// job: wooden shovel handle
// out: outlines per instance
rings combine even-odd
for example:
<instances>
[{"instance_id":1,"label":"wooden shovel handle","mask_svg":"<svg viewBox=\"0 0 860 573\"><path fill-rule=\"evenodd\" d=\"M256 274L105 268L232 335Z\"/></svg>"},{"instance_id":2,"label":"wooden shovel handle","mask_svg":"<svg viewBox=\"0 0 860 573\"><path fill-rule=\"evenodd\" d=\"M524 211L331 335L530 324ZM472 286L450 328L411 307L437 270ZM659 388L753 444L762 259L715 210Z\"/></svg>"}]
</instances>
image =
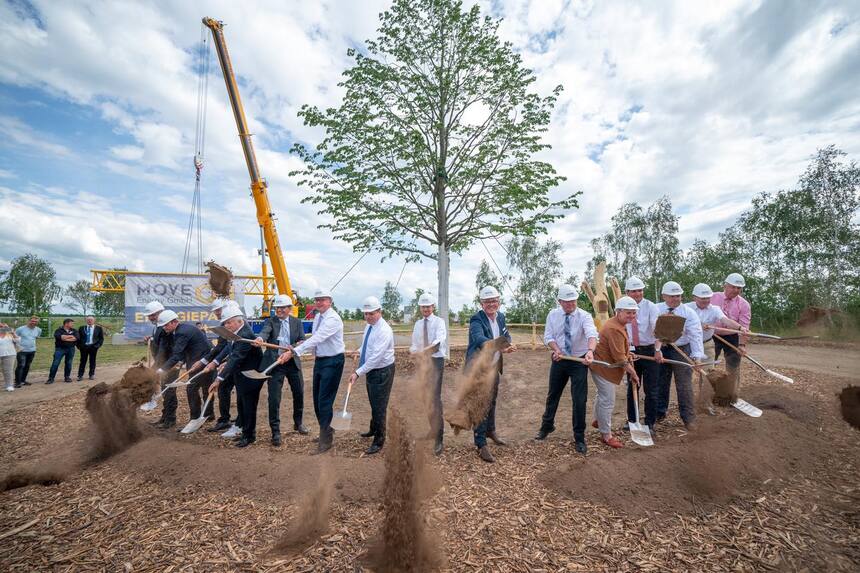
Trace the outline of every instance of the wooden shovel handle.
<instances>
[{"instance_id":1,"label":"wooden shovel handle","mask_svg":"<svg viewBox=\"0 0 860 573\"><path fill-rule=\"evenodd\" d=\"M257 343L256 340L250 339L239 339L240 341L247 342L252 344L261 346L267 348L286 350L291 350L291 348L284 346L279 345L265 342L261 342Z\"/></svg>"},{"instance_id":2,"label":"wooden shovel handle","mask_svg":"<svg viewBox=\"0 0 860 573\"><path fill-rule=\"evenodd\" d=\"M766 373L769 371L765 367L752 357L740 351L740 349L736 346L727 341L726 339L720 336L715 333L713 336L727 346L732 349L740 355L747 358L749 360L761 370Z\"/></svg>"}]
</instances>

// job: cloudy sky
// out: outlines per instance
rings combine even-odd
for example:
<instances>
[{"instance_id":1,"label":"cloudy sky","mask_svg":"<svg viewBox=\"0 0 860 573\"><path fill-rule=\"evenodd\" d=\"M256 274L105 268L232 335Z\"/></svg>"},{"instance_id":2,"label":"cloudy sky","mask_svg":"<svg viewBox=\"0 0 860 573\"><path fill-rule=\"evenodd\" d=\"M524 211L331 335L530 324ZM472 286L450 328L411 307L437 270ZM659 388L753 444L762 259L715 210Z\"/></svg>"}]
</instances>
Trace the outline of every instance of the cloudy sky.
<instances>
[{"instance_id":1,"label":"cloudy sky","mask_svg":"<svg viewBox=\"0 0 860 573\"><path fill-rule=\"evenodd\" d=\"M341 94L335 84L350 62L345 51L374 36L379 14L389 2L370 1L266 2L72 2L0 0L0 268L27 251L50 259L63 283L89 277L88 269L122 266L135 270L180 271L194 182L193 162L198 78L194 67L202 15L222 20L263 172L266 176L291 279L302 295L333 284L358 257L348 246L314 229L319 220L288 172L300 165L287 151L295 141L313 144L321 135L304 127L295 114L301 105L337 106ZM757 192L793 186L815 149L833 143L860 161L860 3L852 1L584 2L545 0L479 1L484 12L504 19L500 30L537 74L536 90L546 95L557 83L564 86L546 141L554 147L545 155L568 180L553 195L583 190L581 206L552 227L552 237L563 241L565 272L581 274L591 253L587 241L604 231L615 208L628 200L646 204L669 193L679 215L682 247L696 238L712 239L744 210ZM245 168L217 62L212 60L203 187L205 254L241 273L257 273L259 237ZM404 265L401 259L380 264L369 255L335 292L339 304L354 307L365 294L380 293L386 279L396 281ZM473 298L475 271L486 253L481 245L452 260L452 307ZM435 290L435 264L407 264L399 288L406 298L418 287ZM502 248L488 244L504 271Z\"/></svg>"}]
</instances>

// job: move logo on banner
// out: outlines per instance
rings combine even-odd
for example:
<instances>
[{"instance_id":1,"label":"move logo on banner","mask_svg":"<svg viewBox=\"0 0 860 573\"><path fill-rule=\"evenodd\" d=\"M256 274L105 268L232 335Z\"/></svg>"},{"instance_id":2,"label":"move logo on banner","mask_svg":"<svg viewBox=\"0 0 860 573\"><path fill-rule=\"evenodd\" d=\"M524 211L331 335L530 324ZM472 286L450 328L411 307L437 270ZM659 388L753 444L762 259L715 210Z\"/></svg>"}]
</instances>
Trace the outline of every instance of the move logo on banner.
<instances>
[{"instance_id":1,"label":"move logo on banner","mask_svg":"<svg viewBox=\"0 0 860 573\"><path fill-rule=\"evenodd\" d=\"M206 275L144 274L126 275L125 290L125 337L129 339L142 339L153 334L153 327L144 311L147 302L158 301L166 308L176 312L181 322L200 322L212 327L220 324L210 308L216 297L212 292ZM242 308L245 303L241 280L234 280L230 299L235 300Z\"/></svg>"}]
</instances>

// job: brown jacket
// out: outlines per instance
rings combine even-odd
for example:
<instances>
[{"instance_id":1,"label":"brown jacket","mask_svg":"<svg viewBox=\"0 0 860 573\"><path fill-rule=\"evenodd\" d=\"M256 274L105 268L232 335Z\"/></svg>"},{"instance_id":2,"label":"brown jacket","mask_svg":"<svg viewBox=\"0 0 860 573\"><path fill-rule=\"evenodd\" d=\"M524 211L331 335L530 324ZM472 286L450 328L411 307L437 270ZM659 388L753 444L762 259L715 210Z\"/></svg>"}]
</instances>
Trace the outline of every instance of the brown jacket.
<instances>
[{"instance_id":1,"label":"brown jacket","mask_svg":"<svg viewBox=\"0 0 860 573\"><path fill-rule=\"evenodd\" d=\"M631 359L627 332L625 327L614 318L602 324L599 334L599 341L594 354L595 359L610 363L623 362ZM589 367L600 376L605 379L616 384L620 383L624 376L625 372L623 368L609 368L599 365L593 364Z\"/></svg>"}]
</instances>

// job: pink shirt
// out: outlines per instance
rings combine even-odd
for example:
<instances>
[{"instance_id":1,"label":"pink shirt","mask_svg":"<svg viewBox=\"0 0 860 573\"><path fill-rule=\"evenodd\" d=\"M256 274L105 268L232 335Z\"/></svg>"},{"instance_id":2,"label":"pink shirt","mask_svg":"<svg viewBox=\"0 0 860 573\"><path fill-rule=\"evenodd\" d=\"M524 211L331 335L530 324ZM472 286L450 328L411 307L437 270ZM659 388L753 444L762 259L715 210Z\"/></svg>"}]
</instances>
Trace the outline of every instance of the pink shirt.
<instances>
[{"instance_id":1,"label":"pink shirt","mask_svg":"<svg viewBox=\"0 0 860 573\"><path fill-rule=\"evenodd\" d=\"M716 292L711 299L711 304L720 308L727 317L739 323L749 329L751 321L751 305L740 295L728 300L723 292Z\"/></svg>"}]
</instances>

